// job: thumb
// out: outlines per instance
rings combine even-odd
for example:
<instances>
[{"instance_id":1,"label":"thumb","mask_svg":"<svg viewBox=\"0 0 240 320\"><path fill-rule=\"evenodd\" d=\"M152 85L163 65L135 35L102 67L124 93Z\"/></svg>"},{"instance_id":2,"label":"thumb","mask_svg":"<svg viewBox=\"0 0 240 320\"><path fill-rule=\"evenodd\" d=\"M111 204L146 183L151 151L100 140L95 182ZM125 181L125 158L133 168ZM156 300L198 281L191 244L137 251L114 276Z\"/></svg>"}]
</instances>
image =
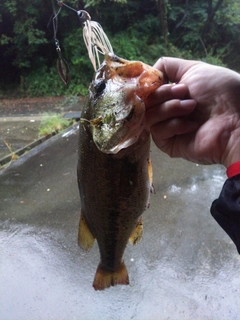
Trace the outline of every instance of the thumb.
<instances>
[{"instance_id":1,"label":"thumb","mask_svg":"<svg viewBox=\"0 0 240 320\"><path fill-rule=\"evenodd\" d=\"M178 58L166 57L162 57L155 63L154 67L159 70L163 72L168 78L170 82L179 82L184 74L194 65L199 63L198 61L182 59Z\"/></svg>"}]
</instances>

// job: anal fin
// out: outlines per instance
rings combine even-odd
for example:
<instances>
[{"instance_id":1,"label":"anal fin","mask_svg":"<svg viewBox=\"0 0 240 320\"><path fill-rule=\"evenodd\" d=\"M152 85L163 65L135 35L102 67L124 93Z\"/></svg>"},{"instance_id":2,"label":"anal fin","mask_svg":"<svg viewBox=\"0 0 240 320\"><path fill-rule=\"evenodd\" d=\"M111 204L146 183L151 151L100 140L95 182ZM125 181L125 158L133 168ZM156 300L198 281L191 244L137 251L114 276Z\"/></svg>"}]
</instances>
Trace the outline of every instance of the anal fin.
<instances>
[{"instance_id":1,"label":"anal fin","mask_svg":"<svg viewBox=\"0 0 240 320\"><path fill-rule=\"evenodd\" d=\"M137 244L141 241L143 232L143 228L142 217L140 217L140 218L137 225L129 239L129 243L133 245Z\"/></svg>"},{"instance_id":2,"label":"anal fin","mask_svg":"<svg viewBox=\"0 0 240 320\"><path fill-rule=\"evenodd\" d=\"M83 212L81 211L80 221L79 224L78 239L78 243L80 247L86 250L88 250L93 246L95 238L94 238L87 225L87 223Z\"/></svg>"},{"instance_id":3,"label":"anal fin","mask_svg":"<svg viewBox=\"0 0 240 320\"><path fill-rule=\"evenodd\" d=\"M105 270L101 263L99 265L96 272L93 284L94 289L97 290L103 290L110 287L111 286L120 285L118 284L127 285L129 284L129 279L127 270L123 260L118 268L116 268L113 272Z\"/></svg>"},{"instance_id":4,"label":"anal fin","mask_svg":"<svg viewBox=\"0 0 240 320\"><path fill-rule=\"evenodd\" d=\"M153 175L152 162L150 158L148 160L148 175L150 186L150 192L152 193L156 193L154 192L153 179Z\"/></svg>"}]
</instances>

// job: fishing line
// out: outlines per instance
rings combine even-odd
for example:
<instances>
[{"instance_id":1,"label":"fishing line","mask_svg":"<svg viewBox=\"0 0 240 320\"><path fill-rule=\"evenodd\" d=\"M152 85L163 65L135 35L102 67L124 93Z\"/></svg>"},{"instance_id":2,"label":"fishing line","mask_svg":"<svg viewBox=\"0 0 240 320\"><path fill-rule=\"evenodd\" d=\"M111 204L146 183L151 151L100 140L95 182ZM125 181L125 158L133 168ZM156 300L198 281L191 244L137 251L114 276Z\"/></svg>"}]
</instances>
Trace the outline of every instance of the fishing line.
<instances>
[{"instance_id":1,"label":"fishing line","mask_svg":"<svg viewBox=\"0 0 240 320\"><path fill-rule=\"evenodd\" d=\"M66 86L69 84L70 79L70 75L68 63L66 61L63 57L62 54L59 41L57 38L58 24L58 16L60 13L62 8L61 4L57 13L54 5L53 0L52 0L53 12L53 16L52 20L53 24L54 38L56 49L58 55L57 64L57 70L60 77L63 82Z\"/></svg>"},{"instance_id":2,"label":"fishing line","mask_svg":"<svg viewBox=\"0 0 240 320\"><path fill-rule=\"evenodd\" d=\"M57 0L57 4L61 7L64 6L77 13L78 11L75 9L67 5L62 1L59 1Z\"/></svg>"}]
</instances>

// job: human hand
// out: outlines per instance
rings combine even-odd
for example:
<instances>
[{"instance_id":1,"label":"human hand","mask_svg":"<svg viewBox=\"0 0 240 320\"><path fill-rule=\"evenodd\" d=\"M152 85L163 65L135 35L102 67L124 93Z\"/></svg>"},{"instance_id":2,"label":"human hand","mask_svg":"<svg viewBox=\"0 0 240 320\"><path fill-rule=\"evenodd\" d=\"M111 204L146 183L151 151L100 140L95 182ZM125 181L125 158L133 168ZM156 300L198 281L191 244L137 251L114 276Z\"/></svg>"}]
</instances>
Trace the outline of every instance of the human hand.
<instances>
[{"instance_id":1,"label":"human hand","mask_svg":"<svg viewBox=\"0 0 240 320\"><path fill-rule=\"evenodd\" d=\"M166 74L170 81L177 84L167 85L163 85L154 93L150 95L145 104L147 109L146 116L146 126L151 132L154 141L159 148L171 157L180 157L184 159L203 164L210 164L217 163L225 165L227 167L233 163L240 160L240 75L232 70L225 68L211 65L203 62L173 58L160 58L154 66Z\"/></svg>"}]
</instances>

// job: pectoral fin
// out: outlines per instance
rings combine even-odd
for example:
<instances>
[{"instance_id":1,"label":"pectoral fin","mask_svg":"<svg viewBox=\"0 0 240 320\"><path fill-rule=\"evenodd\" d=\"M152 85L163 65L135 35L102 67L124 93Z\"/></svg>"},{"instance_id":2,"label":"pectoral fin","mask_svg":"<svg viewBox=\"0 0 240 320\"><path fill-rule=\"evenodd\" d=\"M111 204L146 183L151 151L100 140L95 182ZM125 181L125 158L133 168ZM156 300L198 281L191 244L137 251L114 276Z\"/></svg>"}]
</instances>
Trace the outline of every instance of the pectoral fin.
<instances>
[{"instance_id":1,"label":"pectoral fin","mask_svg":"<svg viewBox=\"0 0 240 320\"><path fill-rule=\"evenodd\" d=\"M129 239L129 243L133 245L134 245L140 242L142 238L143 230L142 216L139 220L137 225L135 229Z\"/></svg>"},{"instance_id":2,"label":"pectoral fin","mask_svg":"<svg viewBox=\"0 0 240 320\"><path fill-rule=\"evenodd\" d=\"M78 243L80 247L86 250L88 250L93 246L95 238L93 236L89 229L83 212L81 210L81 213L79 225L78 239Z\"/></svg>"},{"instance_id":3,"label":"pectoral fin","mask_svg":"<svg viewBox=\"0 0 240 320\"><path fill-rule=\"evenodd\" d=\"M152 193L156 193L154 192L153 179L153 175L152 162L150 158L148 160L148 175L150 186L150 192Z\"/></svg>"}]
</instances>

